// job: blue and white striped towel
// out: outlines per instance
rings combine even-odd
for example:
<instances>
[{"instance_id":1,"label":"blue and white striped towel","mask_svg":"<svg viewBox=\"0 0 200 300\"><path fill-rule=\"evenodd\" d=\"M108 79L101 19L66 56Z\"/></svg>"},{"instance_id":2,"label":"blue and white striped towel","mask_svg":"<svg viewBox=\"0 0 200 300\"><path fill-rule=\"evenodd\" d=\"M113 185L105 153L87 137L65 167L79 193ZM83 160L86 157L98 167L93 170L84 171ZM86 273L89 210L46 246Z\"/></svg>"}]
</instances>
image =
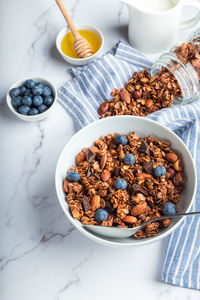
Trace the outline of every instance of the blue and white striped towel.
<instances>
[{"instance_id":1,"label":"blue and white striped towel","mask_svg":"<svg viewBox=\"0 0 200 300\"><path fill-rule=\"evenodd\" d=\"M99 106L104 100L109 99L112 89L116 87L121 88L131 77L135 71L139 71L145 67L150 68L152 63L141 54L125 42L121 41L113 49L100 58L86 66L80 67L76 67L71 69L75 77L66 83L59 89L58 98L63 107L67 110L74 120L78 129L98 119L97 110ZM161 277L163 281L176 285L189 288L200 289L200 218L196 216L184 218L182 223L167 239L166 252ZM200 101L188 105L165 108L146 117L152 119L164 125L172 130L182 139L189 149L193 157L198 173L198 179L200 175L200 136L199 132L200 110ZM200 185L197 186L197 196L191 210L194 211L200 211Z\"/></svg>"}]
</instances>

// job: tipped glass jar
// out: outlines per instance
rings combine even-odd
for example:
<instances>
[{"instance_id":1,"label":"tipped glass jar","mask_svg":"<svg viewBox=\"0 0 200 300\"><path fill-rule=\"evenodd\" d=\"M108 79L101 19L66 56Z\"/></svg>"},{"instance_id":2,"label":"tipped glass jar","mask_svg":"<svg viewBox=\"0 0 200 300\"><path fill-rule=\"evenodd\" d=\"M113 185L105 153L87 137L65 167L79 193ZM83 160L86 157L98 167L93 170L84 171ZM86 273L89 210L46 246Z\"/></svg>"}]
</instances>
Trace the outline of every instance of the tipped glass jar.
<instances>
[{"instance_id":1,"label":"tipped glass jar","mask_svg":"<svg viewBox=\"0 0 200 300\"><path fill-rule=\"evenodd\" d=\"M154 63L152 67L151 74L153 76L159 73L162 69L166 69L172 73L178 82L180 86L182 92L181 96L173 100L173 104L178 105L176 104L182 105L190 103L195 101L198 99L200 91L200 29L189 37L187 41L179 43L176 47L174 47L167 53L162 54L158 60Z\"/></svg>"}]
</instances>

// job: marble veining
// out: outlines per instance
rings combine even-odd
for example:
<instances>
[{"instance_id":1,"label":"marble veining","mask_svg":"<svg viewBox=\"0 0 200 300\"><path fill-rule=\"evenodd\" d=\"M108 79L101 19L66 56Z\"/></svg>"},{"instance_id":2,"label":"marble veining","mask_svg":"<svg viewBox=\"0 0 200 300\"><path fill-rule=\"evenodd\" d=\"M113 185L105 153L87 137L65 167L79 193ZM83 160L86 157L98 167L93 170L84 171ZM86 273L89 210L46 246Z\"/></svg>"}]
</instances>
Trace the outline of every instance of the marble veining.
<instances>
[{"instance_id":1,"label":"marble veining","mask_svg":"<svg viewBox=\"0 0 200 300\"><path fill-rule=\"evenodd\" d=\"M19 248L24 244L22 243L21 243L17 245L12 249L10 254L8 256L0 258L0 270L3 271L8 265L9 264L17 260L22 258L36 250L42 243L48 243L50 240L56 238L54 237L58 237L59 238L59 242L61 242L72 233L75 229L74 227L70 227L67 231L66 233L57 233L49 232L45 234L43 234L39 241L32 247L24 252L19 254L15 256L15 250Z\"/></svg>"},{"instance_id":2,"label":"marble veining","mask_svg":"<svg viewBox=\"0 0 200 300\"><path fill-rule=\"evenodd\" d=\"M60 295L73 285L78 285L80 283L81 279L79 274L78 273L79 269L85 264L87 263L93 252L94 251L91 251L88 256L78 263L77 265L72 268L72 276L63 287L59 290L58 295L58 299L60 299Z\"/></svg>"},{"instance_id":3,"label":"marble veining","mask_svg":"<svg viewBox=\"0 0 200 300\"><path fill-rule=\"evenodd\" d=\"M23 300L37 300L120 299L132 298L154 300L173 300L177 299L188 300L199 300L199 292L194 290L187 290L160 282L160 275L164 250L164 241L139 248L108 248L93 242L77 231L65 216L57 200L54 181L54 175L57 161L60 153L67 142L75 132L73 121L65 110L57 103L47 120L37 123L27 123L19 120L9 112L5 102L5 95L8 88L14 81L27 76L47 77L54 82L57 88L72 77L68 71L71 66L62 60L55 47L55 39L58 31L65 26L65 22L54 0L16 1L9 0L0 2L0 25L1 41L0 48L3 59L0 70L1 74L0 103L0 194L0 300L18 299ZM127 39L128 12L124 4L115 0L105 1L77 0L69 1L63 0L74 22L91 24L101 29L105 38L105 52L120 39Z\"/></svg>"}]
</instances>

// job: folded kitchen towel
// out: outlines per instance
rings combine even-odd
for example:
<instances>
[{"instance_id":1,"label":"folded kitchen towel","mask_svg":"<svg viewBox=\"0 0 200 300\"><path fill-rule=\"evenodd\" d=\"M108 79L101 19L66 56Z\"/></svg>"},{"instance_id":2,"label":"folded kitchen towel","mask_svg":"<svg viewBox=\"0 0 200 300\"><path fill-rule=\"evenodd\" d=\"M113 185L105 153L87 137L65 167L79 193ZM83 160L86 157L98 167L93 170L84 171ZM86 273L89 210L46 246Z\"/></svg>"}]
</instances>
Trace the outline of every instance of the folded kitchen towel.
<instances>
[{"instance_id":1,"label":"folded kitchen towel","mask_svg":"<svg viewBox=\"0 0 200 300\"><path fill-rule=\"evenodd\" d=\"M122 88L125 83L129 80L135 71L140 71L146 67L150 69L152 64L148 59L125 42L119 41L115 47L100 58L85 66L71 68L74 78L63 85L58 92L58 100L73 118L78 128L79 129L96 120L99 119L97 112L99 106L102 102L111 97L110 94L114 88ZM161 278L165 282L184 287L200 289L200 220L199 216L186 217L181 224L167 239L166 249ZM199 178L200 174L200 136L199 132L200 110L200 101L183 106L174 106L160 110L146 117L162 124L174 131L180 137L190 150L194 160ZM191 210L194 211L200 211L200 186L198 184L196 198Z\"/></svg>"}]
</instances>

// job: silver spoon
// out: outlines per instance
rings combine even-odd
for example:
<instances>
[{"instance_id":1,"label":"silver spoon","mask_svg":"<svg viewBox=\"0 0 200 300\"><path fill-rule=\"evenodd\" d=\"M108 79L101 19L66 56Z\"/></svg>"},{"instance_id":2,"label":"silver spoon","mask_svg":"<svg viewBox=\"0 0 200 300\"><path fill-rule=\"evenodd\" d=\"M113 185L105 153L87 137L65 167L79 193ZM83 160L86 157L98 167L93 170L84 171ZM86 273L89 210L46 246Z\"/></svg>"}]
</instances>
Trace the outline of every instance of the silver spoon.
<instances>
[{"instance_id":1,"label":"silver spoon","mask_svg":"<svg viewBox=\"0 0 200 300\"><path fill-rule=\"evenodd\" d=\"M87 230L106 237L115 238L126 238L131 236L136 233L145 226L150 223L153 222L160 220L162 220L168 218L172 219L174 218L178 218L182 216L187 216L191 215L200 214L200 212L191 212L187 213L181 213L174 215L167 215L155 218L150 220L143 223L139 226L132 228L126 228L112 227L108 227L93 225L83 225L83 227L87 229Z\"/></svg>"}]
</instances>

